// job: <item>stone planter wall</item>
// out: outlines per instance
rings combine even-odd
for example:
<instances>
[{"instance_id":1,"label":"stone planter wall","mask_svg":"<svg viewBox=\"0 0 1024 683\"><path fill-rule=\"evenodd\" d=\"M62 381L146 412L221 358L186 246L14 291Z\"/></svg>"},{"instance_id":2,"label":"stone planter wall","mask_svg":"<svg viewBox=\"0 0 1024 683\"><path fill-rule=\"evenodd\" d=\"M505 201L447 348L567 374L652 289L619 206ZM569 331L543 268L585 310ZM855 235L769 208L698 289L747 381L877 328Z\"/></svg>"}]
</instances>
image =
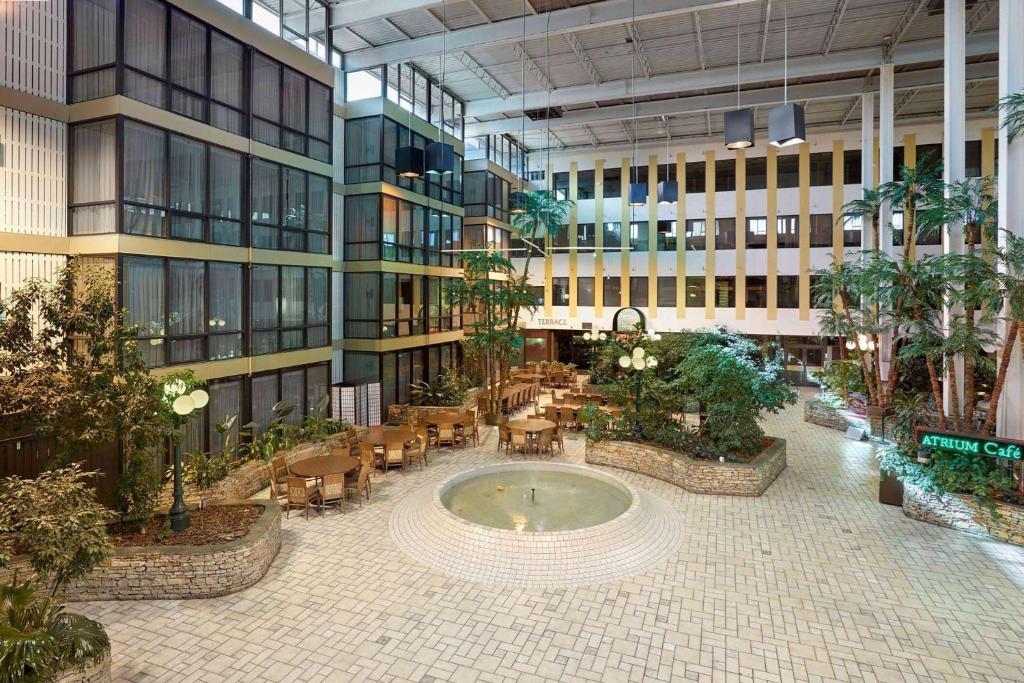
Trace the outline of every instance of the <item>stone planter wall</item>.
<instances>
[{"instance_id":1,"label":"stone planter wall","mask_svg":"<svg viewBox=\"0 0 1024 683\"><path fill-rule=\"evenodd\" d=\"M958 494L937 495L925 492L916 487L904 484L903 511L910 518L1018 545L1024 545L1024 507L996 502L992 509L983 505L973 496Z\"/></svg>"},{"instance_id":2,"label":"stone planter wall","mask_svg":"<svg viewBox=\"0 0 1024 683\"><path fill-rule=\"evenodd\" d=\"M394 424L413 424L432 415L440 413L445 413L475 410L477 406L477 397L482 389L475 387L468 390L465 401L459 406L415 406L403 404L394 404L388 407L388 422Z\"/></svg>"},{"instance_id":3,"label":"stone planter wall","mask_svg":"<svg viewBox=\"0 0 1024 683\"><path fill-rule=\"evenodd\" d=\"M804 421L840 431L846 432L848 424L846 417L838 412L829 404L823 401L816 399L809 399L804 402L803 411L803 417Z\"/></svg>"},{"instance_id":4,"label":"stone planter wall","mask_svg":"<svg viewBox=\"0 0 1024 683\"><path fill-rule=\"evenodd\" d=\"M760 496L786 467L786 441L775 437L771 444L749 463L718 462L691 458L684 454L648 445L621 441L603 441L595 443L587 442L585 459L587 463L614 467L658 478L695 493L743 496Z\"/></svg>"},{"instance_id":5,"label":"stone planter wall","mask_svg":"<svg viewBox=\"0 0 1024 683\"><path fill-rule=\"evenodd\" d=\"M99 662L88 666L83 669L74 669L66 670L52 679L51 683L106 683L111 681L111 655L109 651Z\"/></svg>"},{"instance_id":6,"label":"stone planter wall","mask_svg":"<svg viewBox=\"0 0 1024 683\"><path fill-rule=\"evenodd\" d=\"M116 547L113 556L84 577L69 582L60 593L63 598L70 601L209 598L232 593L251 586L262 578L280 549L282 507L275 501L241 501L237 505L262 505L265 511L255 522L247 535L229 542L203 546ZM18 557L0 573L0 580L9 580L16 570L20 577L30 575L32 571L25 557Z\"/></svg>"},{"instance_id":7,"label":"stone planter wall","mask_svg":"<svg viewBox=\"0 0 1024 683\"><path fill-rule=\"evenodd\" d=\"M245 500L269 486L267 463L261 460L249 461L230 471L226 477L206 490L185 485L185 502L190 507L197 507L202 499L207 504ZM359 427L352 430L334 435L324 442L318 443L305 443L278 453L285 456L289 464L299 460L318 455L326 455L334 445L347 444L358 453L358 439ZM168 481L161 493L158 509L162 509L171 505L173 494L173 483Z\"/></svg>"}]
</instances>

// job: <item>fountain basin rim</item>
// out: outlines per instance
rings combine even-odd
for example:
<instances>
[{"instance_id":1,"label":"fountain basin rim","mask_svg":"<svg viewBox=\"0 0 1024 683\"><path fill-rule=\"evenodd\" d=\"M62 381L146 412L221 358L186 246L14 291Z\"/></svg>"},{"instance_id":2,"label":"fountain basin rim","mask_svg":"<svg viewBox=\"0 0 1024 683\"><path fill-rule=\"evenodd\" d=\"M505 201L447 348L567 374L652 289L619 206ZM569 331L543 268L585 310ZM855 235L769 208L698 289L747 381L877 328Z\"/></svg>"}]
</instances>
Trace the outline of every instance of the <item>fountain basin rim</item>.
<instances>
[{"instance_id":1,"label":"fountain basin rim","mask_svg":"<svg viewBox=\"0 0 1024 683\"><path fill-rule=\"evenodd\" d=\"M534 461L511 461L477 467L461 472L445 480L436 486L432 494L431 504L440 514L468 528L513 537L549 538L572 537L595 532L615 524L619 524L638 513L640 502L640 494L636 489L617 477L588 466L565 463ZM560 472L593 478L618 488L630 498L630 505L624 512L610 519L595 525L575 529L555 531L518 531L485 525L470 521L449 510L442 502L442 495L451 488L466 481L491 474L518 470L527 470L553 472Z\"/></svg>"}]
</instances>

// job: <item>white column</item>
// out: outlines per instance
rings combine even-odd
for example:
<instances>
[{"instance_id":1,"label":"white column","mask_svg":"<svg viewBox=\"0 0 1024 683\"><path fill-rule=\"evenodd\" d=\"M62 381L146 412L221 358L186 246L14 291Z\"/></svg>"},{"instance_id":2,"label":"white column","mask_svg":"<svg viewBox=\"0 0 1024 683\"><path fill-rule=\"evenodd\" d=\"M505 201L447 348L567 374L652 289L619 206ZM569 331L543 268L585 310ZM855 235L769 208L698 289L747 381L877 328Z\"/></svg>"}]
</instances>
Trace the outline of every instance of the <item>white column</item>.
<instances>
[{"instance_id":1,"label":"white column","mask_svg":"<svg viewBox=\"0 0 1024 683\"><path fill-rule=\"evenodd\" d=\"M944 11L944 155L943 166L945 183L951 183L964 179L965 169L965 0L945 0ZM964 248L962 226L950 224L946 226L943 236L943 253L962 253ZM955 360L958 393L962 396L963 379L963 366L961 357ZM951 389L947 381L944 385L944 406L947 412L951 410ZM943 322L947 330L950 321L948 311Z\"/></svg>"},{"instance_id":2,"label":"white column","mask_svg":"<svg viewBox=\"0 0 1024 683\"><path fill-rule=\"evenodd\" d=\"M1024 176L1024 141L1018 138L1011 145L1002 126L1003 117L1000 113L1000 126L998 134L998 198L998 226L1017 235L1024 235L1024 194L1020 191ZM1024 90L1024 46L1020 37L1024 34L1024 3L1019 0L1001 0L999 10L999 75L998 88L999 98ZM1019 343L1013 352L998 410L998 435L1018 439L1024 438L1024 351ZM1000 243L1006 242L1001 234Z\"/></svg>"},{"instance_id":3,"label":"white column","mask_svg":"<svg viewBox=\"0 0 1024 683\"><path fill-rule=\"evenodd\" d=\"M894 68L892 63L884 63L880 67L879 120L879 185L893 181L894 102ZM893 250L890 223L892 219L893 207L885 202L880 212L880 237L882 244L878 247L886 253L891 255ZM882 354L887 358L888 354Z\"/></svg>"},{"instance_id":4,"label":"white column","mask_svg":"<svg viewBox=\"0 0 1024 683\"><path fill-rule=\"evenodd\" d=\"M862 187L868 189L874 189L873 175L874 171L874 92L865 92L862 97L861 154L862 152L861 167ZM873 243L873 238L871 230L871 216L865 216L862 220L862 249L871 249L877 247Z\"/></svg>"}]
</instances>

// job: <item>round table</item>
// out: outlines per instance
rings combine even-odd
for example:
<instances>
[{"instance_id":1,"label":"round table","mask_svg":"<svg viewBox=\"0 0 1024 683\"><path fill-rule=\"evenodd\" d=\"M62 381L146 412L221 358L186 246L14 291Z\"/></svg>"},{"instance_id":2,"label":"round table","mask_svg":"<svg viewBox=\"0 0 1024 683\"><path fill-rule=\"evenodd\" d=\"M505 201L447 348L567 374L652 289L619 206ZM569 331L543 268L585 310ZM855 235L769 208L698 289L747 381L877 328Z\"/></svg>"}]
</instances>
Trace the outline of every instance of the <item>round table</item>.
<instances>
[{"instance_id":1,"label":"round table","mask_svg":"<svg viewBox=\"0 0 1024 683\"><path fill-rule=\"evenodd\" d=\"M541 418L528 418L510 421L506 425L511 429L521 429L528 433L537 433L547 429L553 429L557 426L554 422Z\"/></svg>"},{"instance_id":2,"label":"round table","mask_svg":"<svg viewBox=\"0 0 1024 683\"><path fill-rule=\"evenodd\" d=\"M360 467L360 459L349 455L329 455L327 456L318 456L296 461L289 466L290 473L296 476L308 478L320 478L330 474L343 474Z\"/></svg>"},{"instance_id":3,"label":"round table","mask_svg":"<svg viewBox=\"0 0 1024 683\"><path fill-rule=\"evenodd\" d=\"M386 447L389 442L393 442L399 440L406 442L412 441L416 436L414 430L408 424L391 429L385 429L381 426L371 426L365 434L360 437L360 442L382 447Z\"/></svg>"}]
</instances>

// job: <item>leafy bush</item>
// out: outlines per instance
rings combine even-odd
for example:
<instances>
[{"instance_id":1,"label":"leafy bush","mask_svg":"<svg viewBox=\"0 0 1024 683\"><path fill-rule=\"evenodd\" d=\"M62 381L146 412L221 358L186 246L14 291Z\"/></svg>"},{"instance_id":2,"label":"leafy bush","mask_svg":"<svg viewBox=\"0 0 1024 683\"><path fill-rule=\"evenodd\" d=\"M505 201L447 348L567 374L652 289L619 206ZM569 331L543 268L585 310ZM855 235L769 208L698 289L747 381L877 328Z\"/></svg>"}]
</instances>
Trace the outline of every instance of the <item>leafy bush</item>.
<instances>
[{"instance_id":1,"label":"leafy bush","mask_svg":"<svg viewBox=\"0 0 1024 683\"><path fill-rule=\"evenodd\" d=\"M34 479L10 476L0 480L0 566L5 566L14 553L28 554L30 565L39 575L52 580L55 592L69 580L83 576L110 555L112 548L105 526L113 514L97 502L89 479L96 473L82 472L77 462L65 468L44 472Z\"/></svg>"},{"instance_id":2,"label":"leafy bush","mask_svg":"<svg viewBox=\"0 0 1024 683\"><path fill-rule=\"evenodd\" d=\"M438 406L461 407L465 400L470 386L469 380L462 376L458 371L451 369L444 369L433 382L417 381L411 385L412 405L425 406Z\"/></svg>"},{"instance_id":3,"label":"leafy bush","mask_svg":"<svg viewBox=\"0 0 1024 683\"><path fill-rule=\"evenodd\" d=\"M238 451L240 461L261 460L268 462L278 452L291 447L301 440L301 428L287 421L288 417L294 412L294 407L288 400L282 400L272 405L272 418L264 430L255 422L246 423L241 432L248 439L240 444Z\"/></svg>"},{"instance_id":4,"label":"leafy bush","mask_svg":"<svg viewBox=\"0 0 1024 683\"><path fill-rule=\"evenodd\" d=\"M330 399L325 393L311 413L306 416L303 422L302 435L303 439L318 443L325 441L332 435L348 429L352 426L345 421L332 418L326 415Z\"/></svg>"},{"instance_id":5,"label":"leafy bush","mask_svg":"<svg viewBox=\"0 0 1024 683\"><path fill-rule=\"evenodd\" d=\"M182 466L182 477L185 484L201 489L208 489L217 482L223 480L228 474L230 470L230 458L222 452L216 453L193 452L186 454ZM173 477L173 468L170 468L168 474Z\"/></svg>"},{"instance_id":6,"label":"leafy bush","mask_svg":"<svg viewBox=\"0 0 1024 683\"><path fill-rule=\"evenodd\" d=\"M110 649L109 639L100 623L80 615L68 612L57 600L39 594L32 582L11 582L0 586L0 681L44 681L67 669L86 666L100 661Z\"/></svg>"}]
</instances>

